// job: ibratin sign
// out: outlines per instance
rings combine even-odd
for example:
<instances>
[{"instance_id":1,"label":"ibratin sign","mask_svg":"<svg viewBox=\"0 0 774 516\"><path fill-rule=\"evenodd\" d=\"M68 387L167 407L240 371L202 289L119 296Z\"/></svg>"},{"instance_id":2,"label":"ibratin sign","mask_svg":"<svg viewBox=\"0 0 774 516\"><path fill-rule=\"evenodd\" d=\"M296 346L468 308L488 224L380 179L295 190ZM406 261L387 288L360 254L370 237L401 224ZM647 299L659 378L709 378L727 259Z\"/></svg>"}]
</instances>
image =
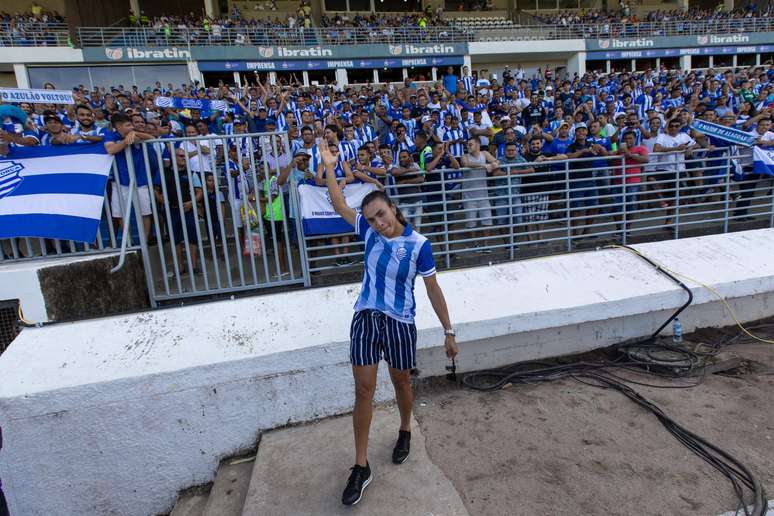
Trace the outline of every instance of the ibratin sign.
<instances>
[{"instance_id":1,"label":"ibratin sign","mask_svg":"<svg viewBox=\"0 0 774 516\"><path fill-rule=\"evenodd\" d=\"M202 46L178 47L84 47L83 52L85 62L166 62L175 61L182 62L191 60L204 61L223 61L225 56L229 61L280 61L340 59L407 58L422 58L464 56L468 51L468 45L464 43L412 44L374 44L350 45L343 42L337 45L285 46Z\"/></svg>"},{"instance_id":2,"label":"ibratin sign","mask_svg":"<svg viewBox=\"0 0 774 516\"><path fill-rule=\"evenodd\" d=\"M750 32L748 33L726 35L722 34L715 35L711 34L688 36L670 36L602 38L597 39L591 38L585 40L587 51L610 51L637 50L659 48L673 48L700 47L722 45L745 45L770 44L774 39L774 32Z\"/></svg>"}]
</instances>

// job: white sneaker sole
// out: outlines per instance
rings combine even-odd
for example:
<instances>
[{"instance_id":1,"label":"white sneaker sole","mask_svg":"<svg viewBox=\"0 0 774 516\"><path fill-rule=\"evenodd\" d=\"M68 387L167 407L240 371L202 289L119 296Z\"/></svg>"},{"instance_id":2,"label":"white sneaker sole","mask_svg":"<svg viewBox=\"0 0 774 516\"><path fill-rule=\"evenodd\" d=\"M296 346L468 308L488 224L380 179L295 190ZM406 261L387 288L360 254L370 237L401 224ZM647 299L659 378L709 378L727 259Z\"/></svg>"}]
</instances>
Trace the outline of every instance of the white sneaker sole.
<instances>
[{"instance_id":1,"label":"white sneaker sole","mask_svg":"<svg viewBox=\"0 0 774 516\"><path fill-rule=\"evenodd\" d=\"M373 473L372 471L369 477L364 483L361 490L360 495L351 505L353 506L357 504L361 500L366 489L369 484L370 484L373 477Z\"/></svg>"}]
</instances>

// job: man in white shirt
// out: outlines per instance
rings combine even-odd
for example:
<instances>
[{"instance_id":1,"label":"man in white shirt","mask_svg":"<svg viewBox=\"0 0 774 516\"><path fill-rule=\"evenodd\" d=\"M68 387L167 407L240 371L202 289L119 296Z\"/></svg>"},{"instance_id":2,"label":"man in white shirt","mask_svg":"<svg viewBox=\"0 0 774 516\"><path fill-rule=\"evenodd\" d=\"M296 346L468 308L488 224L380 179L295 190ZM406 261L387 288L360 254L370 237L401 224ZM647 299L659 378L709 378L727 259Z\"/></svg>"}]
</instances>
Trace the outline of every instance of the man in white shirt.
<instances>
[{"instance_id":1,"label":"man in white shirt","mask_svg":"<svg viewBox=\"0 0 774 516\"><path fill-rule=\"evenodd\" d=\"M212 173L212 164L210 156L210 146L208 140L186 140L181 143L180 147L186 152L189 162L189 170L193 172L204 173ZM188 125L185 129L185 135L190 138L200 136L199 132L195 125ZM203 182L203 173L200 178Z\"/></svg>"},{"instance_id":2,"label":"man in white shirt","mask_svg":"<svg viewBox=\"0 0 774 516\"><path fill-rule=\"evenodd\" d=\"M672 226L672 218L674 214L674 202L679 186L680 177L685 171L685 155L698 146L697 142L686 133L680 131L683 124L677 119L673 119L668 122L666 132L658 134L654 147L654 151L663 154L659 156L657 170L654 174L657 182L661 184L662 207L666 209L667 215L664 225L667 229Z\"/></svg>"},{"instance_id":3,"label":"man in white shirt","mask_svg":"<svg viewBox=\"0 0 774 516\"><path fill-rule=\"evenodd\" d=\"M478 137L481 149L486 151L489 147L489 141L494 135L491 122L484 122L482 112L477 110L474 114L474 122L470 126L468 130L470 136L474 136Z\"/></svg>"}]
</instances>

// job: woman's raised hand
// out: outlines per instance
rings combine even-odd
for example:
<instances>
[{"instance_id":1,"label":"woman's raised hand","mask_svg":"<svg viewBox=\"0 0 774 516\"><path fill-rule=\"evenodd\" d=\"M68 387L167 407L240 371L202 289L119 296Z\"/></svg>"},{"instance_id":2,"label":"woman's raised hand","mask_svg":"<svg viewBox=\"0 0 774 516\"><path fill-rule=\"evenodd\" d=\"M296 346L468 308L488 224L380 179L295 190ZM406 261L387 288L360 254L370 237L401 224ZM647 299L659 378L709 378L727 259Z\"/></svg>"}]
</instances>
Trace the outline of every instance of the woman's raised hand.
<instances>
[{"instance_id":1,"label":"woman's raised hand","mask_svg":"<svg viewBox=\"0 0 774 516\"><path fill-rule=\"evenodd\" d=\"M335 167L337 161L337 157L331 153L327 143L320 139L317 144L323 164L327 167Z\"/></svg>"}]
</instances>

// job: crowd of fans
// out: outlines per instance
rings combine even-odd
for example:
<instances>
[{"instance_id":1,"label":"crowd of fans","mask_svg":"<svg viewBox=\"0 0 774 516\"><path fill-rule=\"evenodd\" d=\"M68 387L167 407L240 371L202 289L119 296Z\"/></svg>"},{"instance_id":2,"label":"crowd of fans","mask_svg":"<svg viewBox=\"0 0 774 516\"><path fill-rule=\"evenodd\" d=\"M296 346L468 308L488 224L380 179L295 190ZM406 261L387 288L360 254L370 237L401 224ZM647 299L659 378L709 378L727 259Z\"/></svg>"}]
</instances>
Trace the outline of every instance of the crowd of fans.
<instances>
[{"instance_id":1,"label":"crowd of fans","mask_svg":"<svg viewBox=\"0 0 774 516\"><path fill-rule=\"evenodd\" d=\"M574 228L578 235L598 217L617 217L625 203L630 224L644 199L665 210L665 226L671 228L675 180L695 188L695 199L717 199L726 176L746 180L736 188L735 216L745 218L757 181L765 179L752 173L752 160L724 141L695 131L690 123L697 118L754 134L757 145L774 146L774 133L770 132L774 102L774 65L733 72L662 70L604 75L590 74L565 80L544 76L528 78L505 71L501 81L484 73L449 70L438 83L420 88L408 78L402 87L304 87L297 83L273 85L262 79L242 88L157 85L144 91L118 86L109 90L74 88L75 106L19 105L30 117L24 125L6 119L0 139L11 147L33 145L65 145L104 142L117 152L147 139L220 134L224 145L215 145L218 166L244 172L254 159L256 171L263 175L263 161L271 163L267 170L282 170L281 191L293 180L323 185L318 144L333 146L341 159L337 173L343 186L352 182L368 182L402 193L401 207L416 227L437 225L441 190L459 192L465 212L465 228L490 237L490 229L513 221L514 206L518 206L518 221L533 228L530 238L539 236L555 205L568 206L583 226ZM226 101L227 110L206 112L159 107L155 99L167 96ZM196 172L215 173L207 156L197 165L202 149L185 145L178 167ZM251 137L229 142L237 133L288 132L288 146ZM626 171L611 162L613 155L624 160ZM555 160L579 159L568 166L552 164ZM179 141L165 150L165 160L171 160L169 149L182 147ZM148 215L151 196L147 191L143 214ZM222 198L236 209L240 201ZM626 197L615 196L625 185ZM199 181L206 191L206 176Z\"/></svg>"},{"instance_id":2,"label":"crowd of fans","mask_svg":"<svg viewBox=\"0 0 774 516\"><path fill-rule=\"evenodd\" d=\"M66 36L61 32L65 29L63 17L54 11L47 11L37 4L33 3L29 12L11 14L0 11L0 47L9 46L13 43L33 46L51 46L59 44L66 44ZM62 35L65 41L60 40Z\"/></svg>"},{"instance_id":3,"label":"crowd of fans","mask_svg":"<svg viewBox=\"0 0 774 516\"><path fill-rule=\"evenodd\" d=\"M544 23L565 26L576 24L606 24L654 22L710 22L718 20L736 20L748 18L771 17L771 9L769 5L764 9L758 9L755 5L751 5L746 8L727 11L721 8L712 10L694 8L685 10L679 9L666 11L662 10L654 10L647 13L644 17L640 18L634 13L630 5L624 2L618 10L592 10L566 11L535 16Z\"/></svg>"},{"instance_id":4,"label":"crowd of fans","mask_svg":"<svg viewBox=\"0 0 774 516\"><path fill-rule=\"evenodd\" d=\"M323 14L317 24L313 23L311 6L304 0L295 13L272 17L243 18L241 12L235 7L230 17L214 19L190 13L186 16L130 17L130 25L145 29L139 34L129 34L132 43L164 45L171 44L206 44L261 45L274 43L288 45L383 43L388 42L418 42L433 39L442 41L456 29L443 19L441 10L391 15L382 13L366 15L358 14L351 16L346 13L330 15ZM316 33L307 29L314 27L321 29Z\"/></svg>"}]
</instances>

